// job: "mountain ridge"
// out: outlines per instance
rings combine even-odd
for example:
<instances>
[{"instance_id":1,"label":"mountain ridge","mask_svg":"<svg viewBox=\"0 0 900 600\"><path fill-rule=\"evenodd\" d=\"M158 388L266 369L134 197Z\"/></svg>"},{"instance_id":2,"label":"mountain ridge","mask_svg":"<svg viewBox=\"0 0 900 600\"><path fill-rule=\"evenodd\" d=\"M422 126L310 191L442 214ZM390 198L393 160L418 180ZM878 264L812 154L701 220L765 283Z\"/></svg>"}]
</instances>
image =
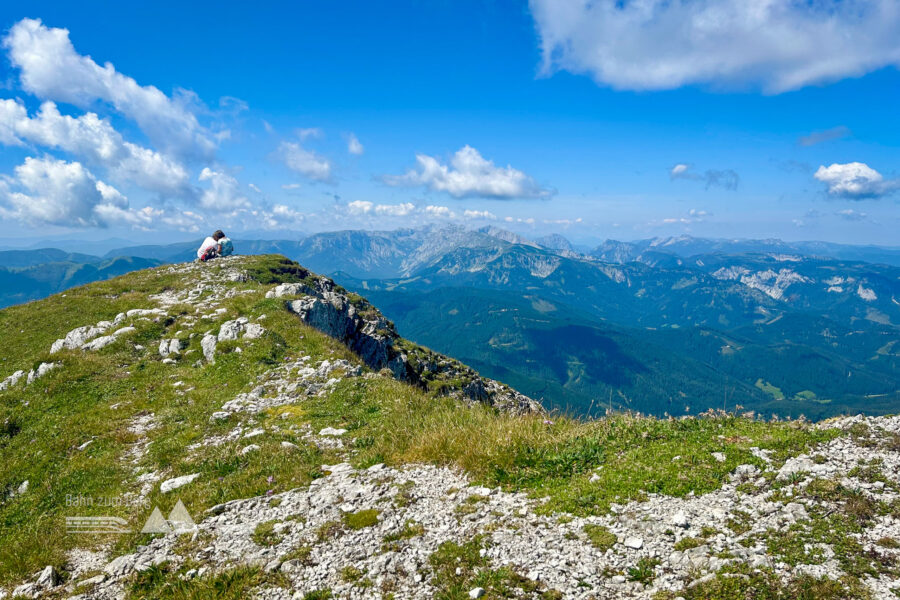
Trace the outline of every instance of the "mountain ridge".
<instances>
[{"instance_id":1,"label":"mountain ridge","mask_svg":"<svg viewBox=\"0 0 900 600\"><path fill-rule=\"evenodd\" d=\"M13 526L0 528L0 596L107 599L161 597L372 598L463 597L700 599L730 593L824 598L889 597L898 580L893 541L900 539L900 418L848 417L817 424L714 411L692 417L652 418L614 411L600 419L582 422L560 414L500 410L496 403L466 401L459 368L449 359L446 385L424 386L364 361L390 327L367 301L283 258L261 255L158 267L71 289L40 301L0 310L0 369L24 373L0 391L0 521ZM66 519L115 518L120 534L71 534ZM140 531L154 514L157 534ZM411 346L394 341L411 358Z\"/></svg>"}]
</instances>

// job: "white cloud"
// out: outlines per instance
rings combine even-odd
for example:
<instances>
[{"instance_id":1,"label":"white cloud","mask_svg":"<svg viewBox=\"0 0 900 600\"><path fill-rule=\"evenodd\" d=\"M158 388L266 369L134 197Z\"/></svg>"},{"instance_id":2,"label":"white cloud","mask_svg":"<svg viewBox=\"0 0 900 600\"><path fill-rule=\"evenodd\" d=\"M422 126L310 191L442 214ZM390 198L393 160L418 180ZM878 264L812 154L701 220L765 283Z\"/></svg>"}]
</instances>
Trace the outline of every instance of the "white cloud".
<instances>
[{"instance_id":1,"label":"white cloud","mask_svg":"<svg viewBox=\"0 0 900 600\"><path fill-rule=\"evenodd\" d=\"M211 157L216 147L216 137L200 124L188 105L195 100L189 92L182 92L177 99L170 98L154 86L141 86L132 78L119 73L111 63L106 63L101 67L91 57L78 54L70 41L68 29L48 28L37 19L23 19L12 27L3 42L13 66L19 68L22 88L43 99L65 102L84 108L88 107L98 100L106 102L127 118L134 120L154 144L178 154L197 157Z\"/></svg>"},{"instance_id":2,"label":"white cloud","mask_svg":"<svg viewBox=\"0 0 900 600\"><path fill-rule=\"evenodd\" d=\"M262 225L268 229L285 229L303 222L306 218L306 215L286 205L275 205L271 211L263 211L260 215L262 219Z\"/></svg>"},{"instance_id":3,"label":"white cloud","mask_svg":"<svg viewBox=\"0 0 900 600\"><path fill-rule=\"evenodd\" d=\"M295 130L297 136L302 142L309 138L321 138L324 134L321 128L315 127L310 128L299 128Z\"/></svg>"},{"instance_id":4,"label":"white cloud","mask_svg":"<svg viewBox=\"0 0 900 600\"><path fill-rule=\"evenodd\" d=\"M388 176L383 179L388 185L423 185L433 190L446 192L457 198L476 196L501 199L545 197L551 195L550 191L540 187L533 179L524 173L509 166L504 168L495 166L492 161L484 159L477 150L467 145L455 153L450 162L449 166L441 164L436 158L420 154L415 156L420 170L412 170L401 176Z\"/></svg>"},{"instance_id":5,"label":"white cloud","mask_svg":"<svg viewBox=\"0 0 900 600\"><path fill-rule=\"evenodd\" d=\"M294 190L302 188L302 185L298 183L293 183L289 184L284 184L280 187L284 190L291 191L289 190Z\"/></svg>"},{"instance_id":6,"label":"white cloud","mask_svg":"<svg viewBox=\"0 0 900 600\"><path fill-rule=\"evenodd\" d=\"M371 212L373 208L373 203L369 201L362 201L359 200L348 203L348 209L351 214L356 215L367 214Z\"/></svg>"},{"instance_id":7,"label":"white cloud","mask_svg":"<svg viewBox=\"0 0 900 600\"><path fill-rule=\"evenodd\" d=\"M375 206L375 213L379 215L388 216L406 216L410 214L414 211L415 207L412 203L400 203L402 204L388 205L379 204Z\"/></svg>"},{"instance_id":8,"label":"white cloud","mask_svg":"<svg viewBox=\"0 0 900 600\"><path fill-rule=\"evenodd\" d=\"M43 103L35 116L30 118L22 104L10 99L0 99L0 142L9 145L21 145L25 142L63 150L93 165L98 165L107 169L111 178L119 182L130 181L149 190L171 195L186 192L189 177L185 168L178 162L157 152L126 141L107 120L101 119L94 113L89 112L76 118L60 113L55 103L48 101Z\"/></svg>"},{"instance_id":9,"label":"white cloud","mask_svg":"<svg viewBox=\"0 0 900 600\"><path fill-rule=\"evenodd\" d=\"M558 225L569 226L582 223L583 219L579 217L575 219L558 219L548 220L546 219L542 221L545 224L551 224Z\"/></svg>"},{"instance_id":10,"label":"white cloud","mask_svg":"<svg viewBox=\"0 0 900 600\"><path fill-rule=\"evenodd\" d=\"M347 137L348 153L355 155L362 155L364 152L364 148L354 133L349 133Z\"/></svg>"},{"instance_id":11,"label":"white cloud","mask_svg":"<svg viewBox=\"0 0 900 600\"><path fill-rule=\"evenodd\" d=\"M716 186L732 191L736 190L739 184L740 180L738 173L731 169L721 170L707 170L702 173L697 173L693 171L691 165L680 163L672 167L670 171L670 180L680 179L701 182L705 183L706 189Z\"/></svg>"},{"instance_id":12,"label":"white cloud","mask_svg":"<svg viewBox=\"0 0 900 600\"><path fill-rule=\"evenodd\" d=\"M466 209L463 214L464 218L468 219L497 220L497 216L494 214L486 210L483 211Z\"/></svg>"},{"instance_id":13,"label":"white cloud","mask_svg":"<svg viewBox=\"0 0 900 600\"><path fill-rule=\"evenodd\" d=\"M257 193L262 193L262 190L257 186L253 183L249 183L248 186L251 190Z\"/></svg>"},{"instance_id":14,"label":"white cloud","mask_svg":"<svg viewBox=\"0 0 900 600\"><path fill-rule=\"evenodd\" d=\"M844 209L836 212L835 214L841 218L845 220L852 221L860 221L864 220L868 217L867 213L859 211L852 209Z\"/></svg>"},{"instance_id":15,"label":"white cloud","mask_svg":"<svg viewBox=\"0 0 900 600\"><path fill-rule=\"evenodd\" d=\"M454 218L455 214L446 206L429 205L425 207L425 213L429 216L443 218Z\"/></svg>"},{"instance_id":16,"label":"white cloud","mask_svg":"<svg viewBox=\"0 0 900 600\"><path fill-rule=\"evenodd\" d=\"M80 163L58 160L51 157L41 158L28 157L23 164L15 168L15 178L7 178L4 185L0 215L27 223L33 226L54 225L74 227L103 227L111 224L136 222L137 217L128 208L128 200L117 189L99 180ZM9 184L20 191L9 191Z\"/></svg>"},{"instance_id":17,"label":"white cloud","mask_svg":"<svg viewBox=\"0 0 900 600\"><path fill-rule=\"evenodd\" d=\"M599 83L620 89L639 90L671 89L696 83L730 86L752 84L770 93L778 93L814 84L859 76L888 65L900 66L900 4L894 0L818 0L811 2L784 0L531 0L530 4L541 39L544 73L560 70L589 74Z\"/></svg>"},{"instance_id":18,"label":"white cloud","mask_svg":"<svg viewBox=\"0 0 900 600\"><path fill-rule=\"evenodd\" d=\"M291 142L283 142L279 145L278 154L288 168L309 178L318 181L330 181L332 166L328 160L312 151L303 148L300 144Z\"/></svg>"},{"instance_id":19,"label":"white cloud","mask_svg":"<svg viewBox=\"0 0 900 600\"><path fill-rule=\"evenodd\" d=\"M210 186L201 193L200 204L205 208L221 212L226 212L249 206L247 198L241 194L240 185L236 179L228 174L205 167L198 176L201 182L208 181Z\"/></svg>"},{"instance_id":20,"label":"white cloud","mask_svg":"<svg viewBox=\"0 0 900 600\"><path fill-rule=\"evenodd\" d=\"M816 179L824 183L829 194L850 199L858 199L873 198L886 195L900 188L900 180L885 180L881 174L864 163L857 162L841 164L835 163L827 167L821 165L814 175Z\"/></svg>"}]
</instances>

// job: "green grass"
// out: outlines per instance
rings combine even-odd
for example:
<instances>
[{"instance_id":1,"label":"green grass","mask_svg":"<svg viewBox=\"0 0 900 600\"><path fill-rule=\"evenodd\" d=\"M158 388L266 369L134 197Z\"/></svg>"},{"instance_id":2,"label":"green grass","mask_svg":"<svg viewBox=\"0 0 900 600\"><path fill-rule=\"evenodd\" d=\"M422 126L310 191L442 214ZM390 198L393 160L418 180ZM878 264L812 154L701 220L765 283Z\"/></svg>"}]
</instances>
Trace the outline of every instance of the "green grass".
<instances>
[{"instance_id":1,"label":"green grass","mask_svg":"<svg viewBox=\"0 0 900 600\"><path fill-rule=\"evenodd\" d=\"M213 575L183 580L179 576L184 570L170 571L167 564L154 566L143 572L137 574L127 591L129 600L152 598L159 600L241 600L249 596L252 589L267 582L269 578L257 567L240 567Z\"/></svg>"},{"instance_id":2,"label":"green grass","mask_svg":"<svg viewBox=\"0 0 900 600\"><path fill-rule=\"evenodd\" d=\"M639 582L644 585L649 585L655 577L655 567L660 564L660 560L655 558L645 557L640 558L635 566L628 568L627 574L629 581Z\"/></svg>"},{"instance_id":3,"label":"green grass","mask_svg":"<svg viewBox=\"0 0 900 600\"><path fill-rule=\"evenodd\" d=\"M282 536L274 531L274 527L280 521L274 520L270 520L258 524L250 538L257 544L261 546L271 546L276 545L281 541Z\"/></svg>"},{"instance_id":4,"label":"green grass","mask_svg":"<svg viewBox=\"0 0 900 600\"><path fill-rule=\"evenodd\" d=\"M563 511L579 515L604 514L611 503L638 499L651 492L680 496L717 490L738 464L764 464L749 451L752 445L773 450L777 461L839 435L834 431L820 431L798 422L769 423L728 415L714 415L707 418L660 419L618 415L589 423L558 417L548 426L542 416L518 417L500 414L482 406L466 407L450 400L431 397L395 381L358 379L342 381L333 394L307 402L305 416L317 426L342 422L357 440L357 464L421 462L460 466L485 485L499 485L509 490L530 490L536 496L550 496L545 511ZM728 458L720 464L710 454L723 451ZM591 483L590 476L596 472L601 480Z\"/></svg>"},{"instance_id":5,"label":"green grass","mask_svg":"<svg viewBox=\"0 0 900 600\"><path fill-rule=\"evenodd\" d=\"M161 268L69 290L62 295L0 311L3 339L0 349L0 376L52 360L63 364L31 386L20 385L0 393L0 496L29 480L30 491L0 505L0 585L16 582L48 563L62 568L66 548L112 543L118 552L148 541L149 536L134 534L117 537L65 535L64 516L110 515L127 519L137 530L157 503L166 514L176 499L152 491L145 505L108 507L103 501L137 489L130 464L122 457L137 437L127 429L136 415L153 413L158 427L147 434L152 443L140 467L169 477L198 472L202 477L178 493L194 516L213 505L236 498L251 497L301 486L321 475L318 466L335 458L286 432L265 437L261 451L240 457L238 444L209 447L190 454L184 448L208 435L223 434L235 426L234 420L209 424L209 416L225 401L255 385L256 377L289 357L307 353L315 358L355 358L343 345L298 322L279 301L263 298L267 288L254 281L241 283L225 282L226 286L254 291L223 301L226 314L209 321L200 319L193 330L165 319L159 322L135 321L137 331L98 352L65 351L49 356L49 345L75 327L107 320L128 309L155 307L147 295L190 284ZM241 314L253 318L266 313L267 336L243 346L243 353L229 352L225 343L215 365L191 366L199 354L199 339L205 331ZM177 330L196 334L177 365L165 365L156 351L159 338L175 336ZM169 308L170 315L193 310L183 305ZM297 443L299 450L284 450L281 440ZM269 256L248 261L261 266L270 262ZM88 440L94 440L84 451L75 449ZM260 424L276 416L260 415ZM185 382L181 389L170 385L176 381ZM85 499L93 499L95 506L84 506ZM145 345L144 351L134 349L134 343ZM195 388L182 396L176 390Z\"/></svg>"},{"instance_id":6,"label":"green grass","mask_svg":"<svg viewBox=\"0 0 900 600\"><path fill-rule=\"evenodd\" d=\"M617 537L605 527L601 525L589 524L585 524L583 529L589 540L594 547L604 551L610 549L617 541Z\"/></svg>"},{"instance_id":7,"label":"green grass","mask_svg":"<svg viewBox=\"0 0 900 600\"><path fill-rule=\"evenodd\" d=\"M72 289L44 300L0 310L0 377L53 359L63 365L35 383L0 392L0 495L30 481L28 492L0 504L0 586L17 583L49 563L62 569L67 549L111 544L113 553L125 553L153 538L147 535L81 537L64 534L64 516L110 515L125 518L138 530L156 504L166 514L175 502L174 495L162 495L156 485L143 506L71 506L71 498L116 498L139 489L125 453L138 438L127 429L135 416L153 413L157 427L148 432L149 451L137 466L170 477L200 472L197 481L177 492L196 519L212 506L229 500L274 494L306 485L340 457L303 441L290 426L339 426L350 430L345 440L353 444L357 466L419 462L460 467L481 483L550 498L541 511L585 515L605 514L611 503L639 499L652 492L678 496L718 489L738 463L762 464L748 450L753 446L774 450L776 462L838 435L799 423L769 423L722 414L702 418L658 419L619 415L589 423L558 416L548 425L543 416L513 417L480 405L472 407L384 377L344 379L332 393L253 416L246 425L270 431L255 440L261 451L240 456L241 442L185 450L206 436L226 434L237 425L239 417L211 423L209 417L227 400L258 385L257 377L296 356L360 361L345 346L296 320L280 300L263 297L273 283L310 280L309 272L279 256L246 257L240 266L252 275L248 282L221 282L228 289L250 291L221 301L227 313L186 328L180 320L136 321L137 332L98 352L64 351L50 357L49 345L75 327L96 323L129 309L155 307L148 295L191 285L195 282L164 267ZM267 334L256 341L220 344L215 364L194 367L202 334L239 315L254 319L264 314ZM159 339L177 336L189 340L177 365L163 364L156 350ZM323 531L324 540L358 524L366 528L377 523L377 511L361 511ZM237 587L254 576L243 571L230 582L211 579L183 585ZM394 501L399 505L416 501L411 490L401 489ZM170 307L169 315L194 313L189 305ZM493 576L511 584L516 574L494 572ZM719 464L710 452L724 452L729 460ZM281 441L296 443L297 449L283 449ZM94 441L83 451L75 449L90 439Z\"/></svg>"},{"instance_id":8,"label":"green grass","mask_svg":"<svg viewBox=\"0 0 900 600\"><path fill-rule=\"evenodd\" d=\"M342 518L344 525L353 530L358 530L376 525L378 522L379 511L375 509L366 509L351 513L343 513Z\"/></svg>"},{"instance_id":9,"label":"green grass","mask_svg":"<svg viewBox=\"0 0 900 600\"><path fill-rule=\"evenodd\" d=\"M685 537L680 540L673 545L673 549L677 551L683 551L695 548L705 544L706 540L694 537Z\"/></svg>"},{"instance_id":10,"label":"green grass","mask_svg":"<svg viewBox=\"0 0 900 600\"><path fill-rule=\"evenodd\" d=\"M658 592L653 596L653 600L673 600L678 597L688 600L867 600L872 596L856 577L846 576L839 579L820 578L804 575L781 579L768 568L754 569L744 564L735 564L721 568L711 580L687 587L676 592Z\"/></svg>"},{"instance_id":11,"label":"green grass","mask_svg":"<svg viewBox=\"0 0 900 600\"><path fill-rule=\"evenodd\" d=\"M783 400L785 396L781 389L762 379L758 379L755 384L755 387L772 396L776 400Z\"/></svg>"}]
</instances>

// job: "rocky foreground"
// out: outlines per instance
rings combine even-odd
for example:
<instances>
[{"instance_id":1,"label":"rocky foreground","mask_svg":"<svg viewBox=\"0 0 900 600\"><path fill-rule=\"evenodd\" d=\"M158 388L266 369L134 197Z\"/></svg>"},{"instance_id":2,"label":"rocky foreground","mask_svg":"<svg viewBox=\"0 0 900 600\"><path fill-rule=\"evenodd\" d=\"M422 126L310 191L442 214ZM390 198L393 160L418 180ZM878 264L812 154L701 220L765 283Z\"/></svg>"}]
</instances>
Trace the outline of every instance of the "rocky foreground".
<instances>
[{"instance_id":1,"label":"rocky foreground","mask_svg":"<svg viewBox=\"0 0 900 600\"><path fill-rule=\"evenodd\" d=\"M195 565L181 577L200 577L241 565L254 565L279 576L256 589L253 597L269 599L312 598L311 593L328 590L338 598L426 598L435 596L446 578L434 557L449 554L451 577L477 582L477 573L508 568L516 597L635 598L672 597L710 581L729 564L768 569L784 580L802 575L840 579L849 565L868 560L861 597L895 598L900 520L896 514L872 514L861 533L840 533L832 544L814 541L820 515L863 510L867 503L897 503L900 452L881 445L900 433L900 417L851 417L827 425L854 432L788 461L776 470L741 465L720 491L678 499L649 493L645 501L616 505L608 516L581 518L563 514L541 514L541 500L478 486L451 469L421 465L389 468L379 464L359 471L346 463L321 466L324 476L305 489L231 502L211 508L194 529L159 537L131 554L112 558L100 554L74 553L71 583L55 590L46 583L53 578L43 573L44 583L27 584L13 593L38 596L42 590L72 598L120 599L135 574L161 564L172 570L183 564ZM821 489L855 490L860 504L848 507L846 498L821 496ZM449 541L459 546L460 557L446 552ZM485 590L473 583L468 596L479 597ZM342 432L325 431L323 437L338 441ZM858 465L874 463L878 465L877 474ZM856 547L859 556L838 555ZM80 578L100 567L100 575ZM670 590L672 596L653 596Z\"/></svg>"},{"instance_id":2,"label":"rocky foreground","mask_svg":"<svg viewBox=\"0 0 900 600\"><path fill-rule=\"evenodd\" d=\"M545 499L483 486L456 468L419 464L354 468L357 448L346 428L261 424L256 417L276 408L303 407L347 379L393 377L423 387L454 380L446 393L514 412L534 412L532 402L501 384L483 379L456 362L404 344L378 313L323 279L272 286L266 296L283 301L298 318L349 345L371 371L356 362L303 355L290 357L261 375L255 387L227 397L208 417L209 423L228 423L227 432L208 435L184 449L189 455L228 445L242 457L264 452L265 442L287 432L336 458L307 486L219 504L202 514L161 522L171 530L123 555L108 547L70 550L64 570L49 566L14 588L0 591L0 597L124 598L156 596L160 580L190 584L234 573L254 578L249 594L261 599L487 597L558 598L705 598L722 589L738 590L722 598L745 598L740 586L767 586L785 598L792 589L813 589L811 597L897 598L900 588L900 417L851 417L820 424L840 434L807 452L776 462L767 450L752 449L757 464L738 464L721 488L706 494L675 497L647 493L637 500L611 506L608 514L586 517L547 510ZM212 280L194 264L169 268L199 278L195 287L152 295L155 304L65 333L50 349L54 361L28 375L21 373L6 386L33 385L38 378L65 372L64 351L97 352L126 339L143 320L174 319L167 335L133 351L153 354L165 365L193 362L196 369L215 363L221 348L240 353L268 333L265 316L231 318L219 304L242 293ZM180 493L198 484L200 472L181 475L146 467L150 435L160 425L154 413L141 413L128 428L135 438L122 455L133 468L133 496ZM227 264L226 277L236 281L246 276L238 259ZM168 383L179 397L189 397L192 390L175 377ZM301 452L302 447L284 440L278 451ZM188 304L193 309L170 318L171 309ZM731 457L715 451L709 459L722 464ZM14 494L29 492L27 480ZM827 586L836 581L841 593Z\"/></svg>"}]
</instances>

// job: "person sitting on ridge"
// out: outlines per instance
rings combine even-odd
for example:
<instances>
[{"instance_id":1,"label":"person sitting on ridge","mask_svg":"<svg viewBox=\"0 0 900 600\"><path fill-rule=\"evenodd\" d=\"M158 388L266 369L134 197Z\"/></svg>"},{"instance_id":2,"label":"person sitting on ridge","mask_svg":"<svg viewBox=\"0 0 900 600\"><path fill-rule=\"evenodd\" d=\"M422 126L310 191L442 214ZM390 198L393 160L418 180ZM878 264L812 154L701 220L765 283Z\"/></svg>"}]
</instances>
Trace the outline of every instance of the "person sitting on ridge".
<instances>
[{"instance_id":1,"label":"person sitting on ridge","mask_svg":"<svg viewBox=\"0 0 900 600\"><path fill-rule=\"evenodd\" d=\"M222 236L219 240L219 256L225 257L226 256L230 256L234 251L232 240L228 237L220 230L216 232Z\"/></svg>"},{"instance_id":2,"label":"person sitting on ridge","mask_svg":"<svg viewBox=\"0 0 900 600\"><path fill-rule=\"evenodd\" d=\"M203 242L197 252L198 261L204 262L215 258L221 254L221 249L220 240L226 236L221 230L217 230L212 236L207 237Z\"/></svg>"}]
</instances>

